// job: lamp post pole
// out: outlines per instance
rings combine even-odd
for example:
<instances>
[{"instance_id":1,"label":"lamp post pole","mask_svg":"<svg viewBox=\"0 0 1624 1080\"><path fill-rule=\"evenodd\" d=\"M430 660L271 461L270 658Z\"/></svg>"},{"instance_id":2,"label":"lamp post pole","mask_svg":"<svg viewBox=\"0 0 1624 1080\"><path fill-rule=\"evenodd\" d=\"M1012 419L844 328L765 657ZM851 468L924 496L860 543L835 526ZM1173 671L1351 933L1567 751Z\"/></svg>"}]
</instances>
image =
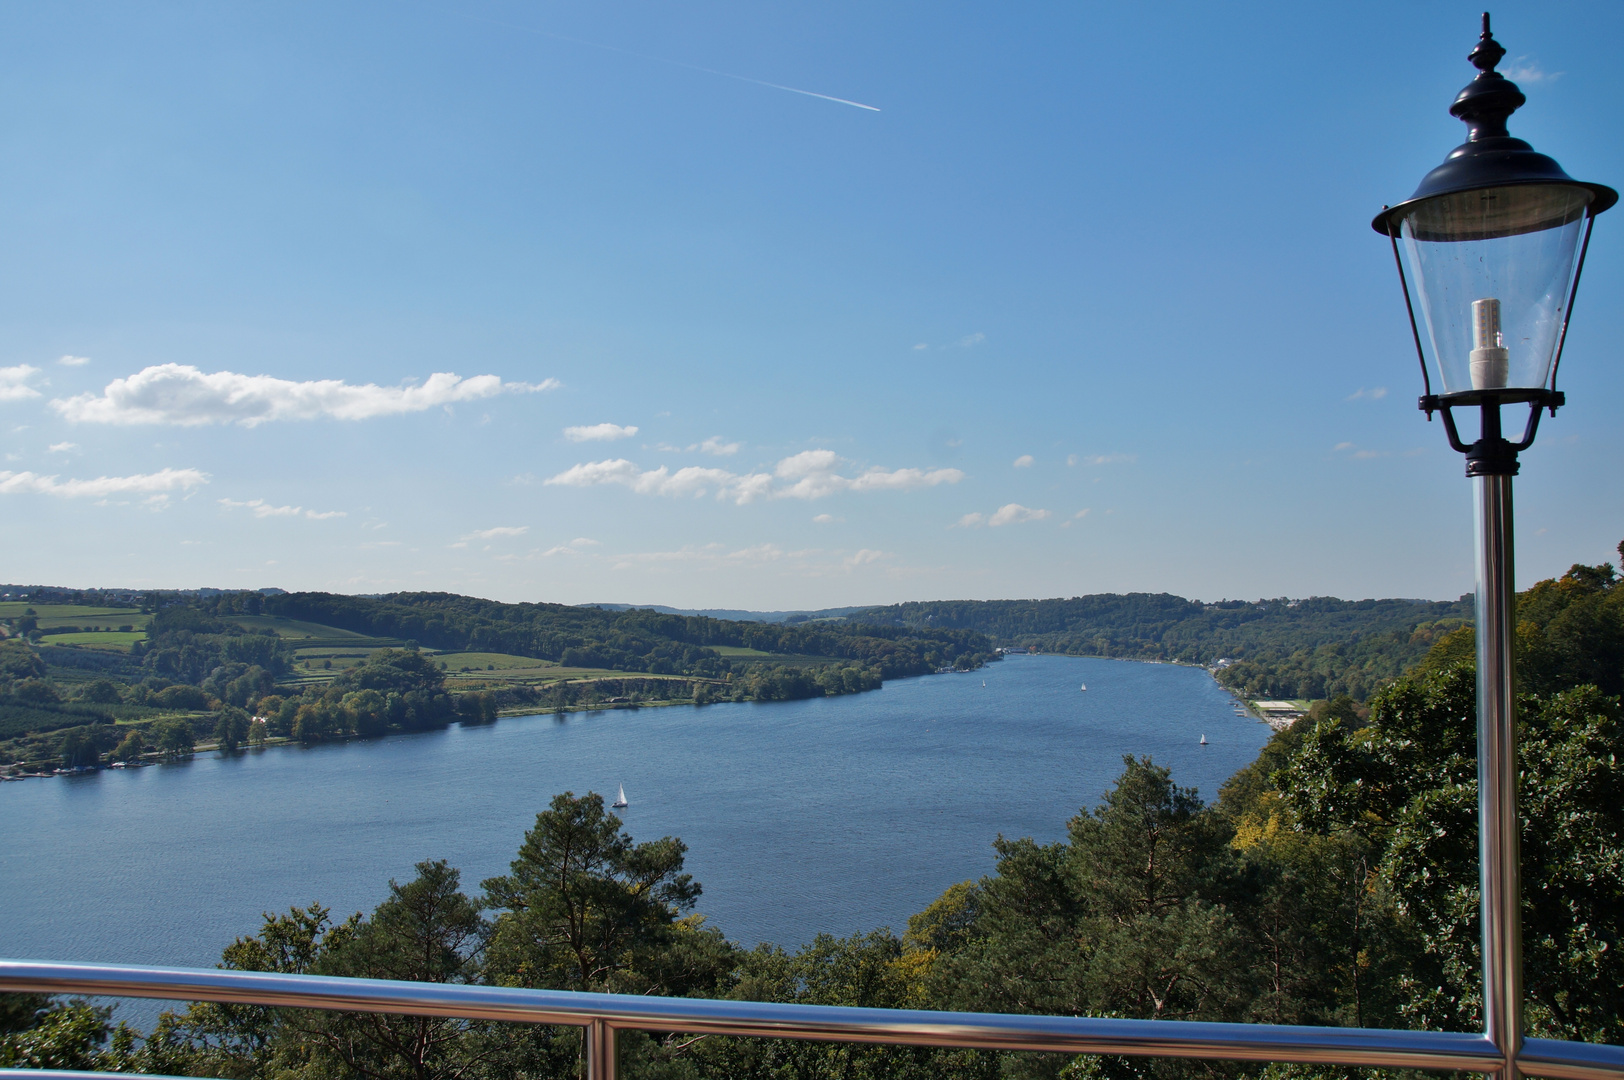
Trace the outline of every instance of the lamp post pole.
<instances>
[{"instance_id":1,"label":"lamp post pole","mask_svg":"<svg viewBox=\"0 0 1624 1080\"><path fill-rule=\"evenodd\" d=\"M1480 73L1457 97L1449 112L1468 125L1468 139L1425 177L1411 198L1378 214L1372 226L1391 240L1426 389L1419 404L1429 417L1440 412L1450 446L1466 457L1466 475L1474 482L1479 840L1484 1032L1501 1056L1500 1077L1517 1080L1524 1032L1515 681L1512 493L1519 453L1533 444L1542 411L1566 403L1555 382L1594 218L1618 202L1616 190L1572 179L1556 162L1508 133L1506 121L1526 100L1519 89L1495 70L1507 51L1493 38L1485 12L1481 37L1468 58ZM1525 403L1531 408L1520 440L1513 442L1502 433L1501 407ZM1481 419L1477 441L1462 443L1452 410L1476 407ZM1427 337L1443 393L1435 393L1422 337Z\"/></svg>"},{"instance_id":2,"label":"lamp post pole","mask_svg":"<svg viewBox=\"0 0 1624 1080\"><path fill-rule=\"evenodd\" d=\"M1479 843L1482 932L1483 1014L1485 1034L1504 1056L1503 1080L1517 1080L1522 1033L1522 968L1514 674L1512 656L1514 585L1512 473L1507 472L1475 476L1476 542L1476 614Z\"/></svg>"}]
</instances>

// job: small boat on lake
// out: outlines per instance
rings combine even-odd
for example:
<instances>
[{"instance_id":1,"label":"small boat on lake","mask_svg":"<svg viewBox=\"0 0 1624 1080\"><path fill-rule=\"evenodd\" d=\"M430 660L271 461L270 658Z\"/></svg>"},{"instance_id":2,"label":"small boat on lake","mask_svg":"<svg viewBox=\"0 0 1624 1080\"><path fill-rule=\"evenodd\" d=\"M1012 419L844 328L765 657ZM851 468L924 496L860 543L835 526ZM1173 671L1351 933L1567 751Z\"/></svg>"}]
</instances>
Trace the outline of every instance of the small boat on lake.
<instances>
[{"instance_id":1,"label":"small boat on lake","mask_svg":"<svg viewBox=\"0 0 1624 1080\"><path fill-rule=\"evenodd\" d=\"M1208 745L1208 741L1203 733L1200 738L1199 745Z\"/></svg>"},{"instance_id":2,"label":"small boat on lake","mask_svg":"<svg viewBox=\"0 0 1624 1080\"><path fill-rule=\"evenodd\" d=\"M619 791L616 800L611 804L612 808L626 808L629 804L626 797L623 784L620 784Z\"/></svg>"},{"instance_id":3,"label":"small boat on lake","mask_svg":"<svg viewBox=\"0 0 1624 1080\"><path fill-rule=\"evenodd\" d=\"M1086 683L1083 683L1080 687L1080 692L1086 692L1087 688Z\"/></svg>"}]
</instances>

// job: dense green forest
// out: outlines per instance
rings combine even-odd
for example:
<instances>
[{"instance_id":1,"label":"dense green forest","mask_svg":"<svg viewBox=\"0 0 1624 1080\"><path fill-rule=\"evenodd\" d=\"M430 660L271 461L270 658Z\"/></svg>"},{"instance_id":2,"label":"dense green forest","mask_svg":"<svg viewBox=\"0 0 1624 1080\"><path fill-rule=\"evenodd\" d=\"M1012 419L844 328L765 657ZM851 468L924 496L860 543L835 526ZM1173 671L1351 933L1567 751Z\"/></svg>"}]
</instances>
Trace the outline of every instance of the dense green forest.
<instances>
[{"instance_id":1,"label":"dense green forest","mask_svg":"<svg viewBox=\"0 0 1624 1080\"><path fill-rule=\"evenodd\" d=\"M410 593L368 598L321 593L291 593L264 598L263 612L366 633L412 640L443 650L488 650L558 661L566 665L679 675L720 676L734 669L713 647L731 646L773 653L839 658L877 669L886 678L924 674L945 666L977 666L991 650L984 635L974 630L871 625L858 620L831 626L790 626L658 613L644 608L621 611L538 603L510 604L445 593Z\"/></svg>"},{"instance_id":2,"label":"dense green forest","mask_svg":"<svg viewBox=\"0 0 1624 1080\"><path fill-rule=\"evenodd\" d=\"M1325 596L1299 600L1227 601L1205 604L1166 594L1135 593L1040 600L915 602L865 610L854 617L904 628L978 630L1002 646L1016 645L1065 654L1169 661L1210 665L1225 659L1235 661L1218 672L1219 681L1248 697L1323 699L1346 695L1360 701L1420 660L1439 637L1471 621L1471 598L1442 602L1394 599L1347 601Z\"/></svg>"},{"instance_id":3,"label":"dense green forest","mask_svg":"<svg viewBox=\"0 0 1624 1080\"><path fill-rule=\"evenodd\" d=\"M79 625L41 627L32 607L0 628L0 656L0 760L68 768L189 753L201 741L229 750L243 744L286 738L306 743L493 720L502 708L581 708L675 702L776 701L868 691L893 678L978 667L993 655L989 641L976 631L842 624L794 627L627 610L540 604L506 604L437 592L357 598L323 593L226 592L205 596L152 593L139 597L145 632L122 653L51 644ZM589 676L505 685L499 677L453 689L429 649L535 658ZM295 667L298 641L278 635L278 619L360 636L362 662L325 678ZM115 596L34 590L42 610L49 600L56 611L95 610ZM385 641L404 647L372 648Z\"/></svg>"},{"instance_id":4,"label":"dense green forest","mask_svg":"<svg viewBox=\"0 0 1624 1080\"><path fill-rule=\"evenodd\" d=\"M448 863L427 860L372 913L339 918L317 904L273 916L224 951L226 968L824 1004L1479 1031L1474 682L1469 627L1438 639L1416 666L1359 708L1349 697L1320 702L1205 804L1159 764L1133 757L1098 805L1079 811L1058 843L998 837L994 872L950 887L899 934L885 928L843 939L821 936L802 949L742 948L700 917L702 887L684 872L685 846L673 837L635 842L596 795L558 794L523 838L509 873L467 889ZM1606 566L1580 567L1519 597L1518 658L1525 957L1529 1035L1624 1043L1624 709L1624 583ZM115 1028L90 1003L11 998L0 1016L0 1065L82 1067L257 1080L481 1080L579 1076L579 1036L574 1030L428 1018L343 1015L201 1004L165 1016L151 1033ZM622 1033L625 1075L652 1078L1017 1078L1350 1077L1352 1070L1089 1056L1040 1055Z\"/></svg>"}]
</instances>

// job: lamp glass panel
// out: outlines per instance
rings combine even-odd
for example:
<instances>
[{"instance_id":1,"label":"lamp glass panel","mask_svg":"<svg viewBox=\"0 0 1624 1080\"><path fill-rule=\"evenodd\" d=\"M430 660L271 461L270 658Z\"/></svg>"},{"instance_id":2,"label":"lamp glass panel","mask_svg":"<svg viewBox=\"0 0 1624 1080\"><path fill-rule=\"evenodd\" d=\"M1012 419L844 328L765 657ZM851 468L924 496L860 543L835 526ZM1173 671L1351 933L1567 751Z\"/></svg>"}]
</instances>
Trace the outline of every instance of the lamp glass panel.
<instances>
[{"instance_id":1,"label":"lamp glass panel","mask_svg":"<svg viewBox=\"0 0 1624 1080\"><path fill-rule=\"evenodd\" d=\"M1538 389L1547 386L1554 352L1567 307L1580 237L1592 194L1585 188L1566 185L1524 185L1445 195L1421 202L1402 219L1401 233L1407 268L1445 395L1481 389Z\"/></svg>"}]
</instances>

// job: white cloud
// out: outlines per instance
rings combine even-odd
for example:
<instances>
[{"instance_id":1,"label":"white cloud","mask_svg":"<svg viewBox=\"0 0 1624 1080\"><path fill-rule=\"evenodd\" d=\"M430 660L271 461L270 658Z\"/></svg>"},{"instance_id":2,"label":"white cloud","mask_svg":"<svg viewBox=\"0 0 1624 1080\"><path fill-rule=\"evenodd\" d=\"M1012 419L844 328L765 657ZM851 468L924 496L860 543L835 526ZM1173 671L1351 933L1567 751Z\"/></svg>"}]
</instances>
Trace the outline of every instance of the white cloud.
<instances>
[{"instance_id":1,"label":"white cloud","mask_svg":"<svg viewBox=\"0 0 1624 1080\"><path fill-rule=\"evenodd\" d=\"M1052 515L1050 510L1029 508L1017 503L1008 503L990 514L975 512L965 514L955 523L956 527L969 528L984 526L995 527L1049 519ZM1089 512L1085 510L1075 516L1080 517Z\"/></svg>"},{"instance_id":2,"label":"white cloud","mask_svg":"<svg viewBox=\"0 0 1624 1080\"><path fill-rule=\"evenodd\" d=\"M965 476L960 470L949 468L926 471L914 468L906 468L889 471L877 466L849 478L833 471L842 465L842 459L831 450L808 450L783 459L775 467L775 477L793 481L789 486L776 489L771 493L776 497L815 499L842 491L904 490L957 482Z\"/></svg>"},{"instance_id":3,"label":"white cloud","mask_svg":"<svg viewBox=\"0 0 1624 1080\"><path fill-rule=\"evenodd\" d=\"M636 426L623 426L606 422L593 425L570 426L564 429L564 436L572 442L601 441L610 441L635 436L640 429Z\"/></svg>"},{"instance_id":4,"label":"white cloud","mask_svg":"<svg viewBox=\"0 0 1624 1080\"><path fill-rule=\"evenodd\" d=\"M1131 463L1137 461L1137 456L1133 454L1121 453L1110 453L1081 456L1074 454L1068 456L1068 465L1074 466L1079 464L1093 466L1112 464Z\"/></svg>"},{"instance_id":5,"label":"white cloud","mask_svg":"<svg viewBox=\"0 0 1624 1080\"><path fill-rule=\"evenodd\" d=\"M78 444L71 442L61 442L48 446L48 452L55 453L66 453L78 449Z\"/></svg>"},{"instance_id":6,"label":"white cloud","mask_svg":"<svg viewBox=\"0 0 1624 1080\"><path fill-rule=\"evenodd\" d=\"M743 447L740 442L725 443L720 436L712 436L702 441L696 448L702 452L716 456L729 456L738 452Z\"/></svg>"},{"instance_id":7,"label":"white cloud","mask_svg":"<svg viewBox=\"0 0 1624 1080\"><path fill-rule=\"evenodd\" d=\"M915 351L924 351L929 348L928 344L921 342L922 343L917 343L911 348Z\"/></svg>"},{"instance_id":8,"label":"white cloud","mask_svg":"<svg viewBox=\"0 0 1624 1080\"><path fill-rule=\"evenodd\" d=\"M1546 72L1534 61L1525 56L1519 56L1513 63L1500 73L1513 82L1525 84L1537 84L1545 82L1552 82L1560 78L1566 72Z\"/></svg>"},{"instance_id":9,"label":"white cloud","mask_svg":"<svg viewBox=\"0 0 1624 1080\"><path fill-rule=\"evenodd\" d=\"M63 355L55 362L61 366L75 367L83 366L90 363L90 358L70 355Z\"/></svg>"},{"instance_id":10,"label":"white cloud","mask_svg":"<svg viewBox=\"0 0 1624 1080\"><path fill-rule=\"evenodd\" d=\"M821 513L814 516L812 520L816 523L823 524L833 523L837 520L834 515L826 513Z\"/></svg>"},{"instance_id":11,"label":"white cloud","mask_svg":"<svg viewBox=\"0 0 1624 1080\"><path fill-rule=\"evenodd\" d=\"M255 517L263 519L277 517L304 517L311 520L324 520L347 516L347 512L339 511L320 512L306 509L301 506L272 506L263 499L242 501L223 498L218 500L221 505L229 509L241 508L250 510Z\"/></svg>"},{"instance_id":12,"label":"white cloud","mask_svg":"<svg viewBox=\"0 0 1624 1080\"><path fill-rule=\"evenodd\" d=\"M1029 454L1024 454L1014 460L1013 467L1018 468L1024 468L1031 467L1034 463L1034 457Z\"/></svg>"},{"instance_id":13,"label":"white cloud","mask_svg":"<svg viewBox=\"0 0 1624 1080\"><path fill-rule=\"evenodd\" d=\"M1009 503L998 509L987 520L987 526L994 527L1043 520L1052 516L1050 511L1043 509L1031 509L1016 503Z\"/></svg>"},{"instance_id":14,"label":"white cloud","mask_svg":"<svg viewBox=\"0 0 1624 1080\"><path fill-rule=\"evenodd\" d=\"M1085 508L1073 514L1073 520L1079 520L1087 516L1090 512L1090 508Z\"/></svg>"},{"instance_id":15,"label":"white cloud","mask_svg":"<svg viewBox=\"0 0 1624 1080\"><path fill-rule=\"evenodd\" d=\"M100 395L86 394L51 401L52 408L72 422L121 424L168 424L182 426L234 423L251 427L268 421L325 419L358 420L425 411L433 407L486 398L503 393L527 393L551 389L560 384L551 378L538 384L507 382L492 374L463 378L451 373L433 373L423 384L383 387L375 384L353 385L334 379L297 382L264 375L247 375L224 371L207 374L192 366L171 363L147 367L136 374L109 382Z\"/></svg>"},{"instance_id":16,"label":"white cloud","mask_svg":"<svg viewBox=\"0 0 1624 1080\"><path fill-rule=\"evenodd\" d=\"M1344 399L1349 402L1359 400L1382 400L1387 394L1389 390L1385 387L1376 387L1368 389L1362 387Z\"/></svg>"},{"instance_id":17,"label":"white cloud","mask_svg":"<svg viewBox=\"0 0 1624 1080\"><path fill-rule=\"evenodd\" d=\"M843 460L831 450L809 450L780 460L773 473L736 474L723 469L691 466L672 471L666 466L644 471L626 458L579 464L546 480L545 484L582 487L612 484L624 486L640 494L698 497L714 490L718 498L730 497L741 506L763 497L815 499L843 491L903 490L958 482L964 474L956 469L921 470L872 468L851 477L836 472ZM774 480L784 482L775 488Z\"/></svg>"},{"instance_id":18,"label":"white cloud","mask_svg":"<svg viewBox=\"0 0 1624 1080\"><path fill-rule=\"evenodd\" d=\"M461 540L490 540L505 537L515 537L525 535L529 530L529 526L501 526L473 532L462 537Z\"/></svg>"},{"instance_id":19,"label":"white cloud","mask_svg":"<svg viewBox=\"0 0 1624 1080\"><path fill-rule=\"evenodd\" d=\"M982 343L986 340L986 335L980 332L976 332L969 335L959 341L958 345L963 348L971 348Z\"/></svg>"},{"instance_id":20,"label":"white cloud","mask_svg":"<svg viewBox=\"0 0 1624 1080\"><path fill-rule=\"evenodd\" d=\"M0 402L23 400L41 396L39 391L27 385L27 381L41 370L31 365L23 364L0 368Z\"/></svg>"},{"instance_id":21,"label":"white cloud","mask_svg":"<svg viewBox=\"0 0 1624 1080\"><path fill-rule=\"evenodd\" d=\"M872 563L887 556L886 552L864 548L859 550L843 560L845 566L852 567Z\"/></svg>"},{"instance_id":22,"label":"white cloud","mask_svg":"<svg viewBox=\"0 0 1624 1080\"><path fill-rule=\"evenodd\" d=\"M1338 452L1352 449L1356 446L1354 443L1347 441L1337 443L1333 448L1333 452Z\"/></svg>"},{"instance_id":23,"label":"white cloud","mask_svg":"<svg viewBox=\"0 0 1624 1080\"><path fill-rule=\"evenodd\" d=\"M30 472L0 471L0 494L46 494L64 497L86 497L101 498L123 494L151 494L172 491L177 489L186 490L208 482L209 475L198 470L166 468L155 473L115 477L104 476L93 479L70 479L62 482L55 476L43 476Z\"/></svg>"}]
</instances>

